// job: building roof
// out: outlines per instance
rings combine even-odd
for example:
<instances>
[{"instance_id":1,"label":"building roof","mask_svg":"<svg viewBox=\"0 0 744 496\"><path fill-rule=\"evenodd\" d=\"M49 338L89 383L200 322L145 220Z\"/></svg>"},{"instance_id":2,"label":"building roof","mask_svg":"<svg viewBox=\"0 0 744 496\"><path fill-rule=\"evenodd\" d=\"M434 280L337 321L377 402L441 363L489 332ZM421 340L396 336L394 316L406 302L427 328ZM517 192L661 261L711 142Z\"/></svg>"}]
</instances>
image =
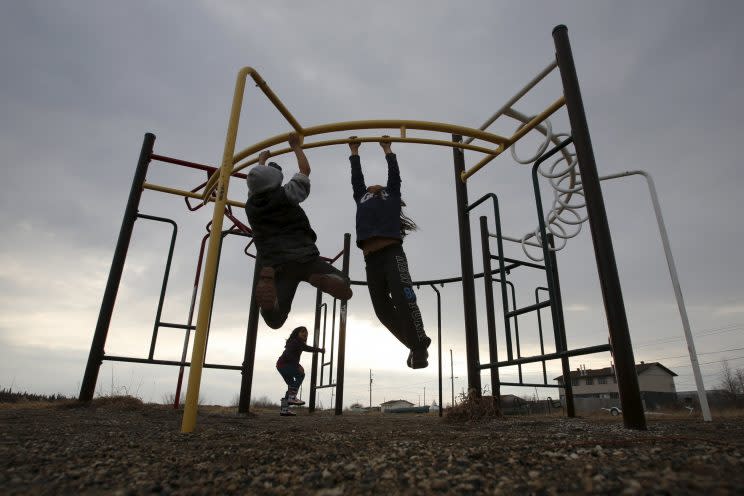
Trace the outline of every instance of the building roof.
<instances>
[{"instance_id":1,"label":"building roof","mask_svg":"<svg viewBox=\"0 0 744 496\"><path fill-rule=\"evenodd\" d=\"M392 400L381 403L380 407L381 406L385 406L389 405L404 402L402 403L406 403L410 405L414 405L414 404L406 400L400 399L396 400Z\"/></svg>"},{"instance_id":2,"label":"building roof","mask_svg":"<svg viewBox=\"0 0 744 496\"><path fill-rule=\"evenodd\" d=\"M607 367L600 369L589 369L572 371L570 374L571 379L583 377L598 377L615 376L614 367ZM674 377L678 375L658 362L654 362L648 363L643 362L635 365L637 374L640 374L655 366L659 367L665 371L670 375ZM554 377L554 380L562 381L563 376Z\"/></svg>"}]
</instances>

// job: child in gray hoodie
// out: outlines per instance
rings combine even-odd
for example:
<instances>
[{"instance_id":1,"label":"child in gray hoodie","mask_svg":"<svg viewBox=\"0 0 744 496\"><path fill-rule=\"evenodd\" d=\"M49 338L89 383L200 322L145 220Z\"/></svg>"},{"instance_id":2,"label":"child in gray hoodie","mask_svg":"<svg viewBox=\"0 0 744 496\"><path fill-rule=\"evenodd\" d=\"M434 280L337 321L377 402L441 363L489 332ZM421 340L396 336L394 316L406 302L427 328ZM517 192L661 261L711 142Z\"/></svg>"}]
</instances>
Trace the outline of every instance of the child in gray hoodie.
<instances>
[{"instance_id":1,"label":"child in gray hoodie","mask_svg":"<svg viewBox=\"0 0 744 496\"><path fill-rule=\"evenodd\" d=\"M283 176L281 167L273 162L266 164L269 154L268 149L260 153L258 164L251 168L247 176L248 198L245 209L253 234L258 253L257 262L261 268L255 292L257 303L266 324L275 329L280 328L286 320L299 282L305 281L336 298L347 301L352 295L349 279L339 270L320 258L315 242L317 238L300 203L308 197L310 190L310 166L302 148L300 136L291 132L288 142L297 159L299 171L282 187Z\"/></svg>"}]
</instances>

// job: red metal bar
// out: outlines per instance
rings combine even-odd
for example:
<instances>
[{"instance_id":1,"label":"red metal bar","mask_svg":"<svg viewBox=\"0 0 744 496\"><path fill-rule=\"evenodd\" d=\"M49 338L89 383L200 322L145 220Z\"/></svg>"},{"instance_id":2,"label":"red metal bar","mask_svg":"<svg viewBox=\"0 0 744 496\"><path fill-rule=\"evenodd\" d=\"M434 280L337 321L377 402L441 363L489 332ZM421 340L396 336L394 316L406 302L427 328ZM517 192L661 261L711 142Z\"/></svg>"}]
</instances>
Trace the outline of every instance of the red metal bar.
<instances>
[{"instance_id":1,"label":"red metal bar","mask_svg":"<svg viewBox=\"0 0 744 496\"><path fill-rule=\"evenodd\" d=\"M206 165L182 160L174 158L156 154L151 154L150 157L153 160L174 164L205 171L209 173L217 172L218 168L211 166ZM246 179L247 175L237 172L230 175L239 178Z\"/></svg>"},{"instance_id":2,"label":"red metal bar","mask_svg":"<svg viewBox=\"0 0 744 496\"><path fill-rule=\"evenodd\" d=\"M321 256L319 258L331 264L332 264L339 259L344 252L343 248L336 256L332 258Z\"/></svg>"}]
</instances>

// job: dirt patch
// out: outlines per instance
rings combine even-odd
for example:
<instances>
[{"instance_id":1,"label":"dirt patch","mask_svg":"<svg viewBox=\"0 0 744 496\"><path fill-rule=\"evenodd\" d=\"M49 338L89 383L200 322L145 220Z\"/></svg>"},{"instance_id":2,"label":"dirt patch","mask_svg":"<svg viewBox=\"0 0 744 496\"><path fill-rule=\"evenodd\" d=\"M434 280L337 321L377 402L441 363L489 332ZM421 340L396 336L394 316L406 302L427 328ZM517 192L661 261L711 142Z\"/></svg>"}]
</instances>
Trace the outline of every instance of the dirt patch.
<instances>
[{"instance_id":1,"label":"dirt patch","mask_svg":"<svg viewBox=\"0 0 744 496\"><path fill-rule=\"evenodd\" d=\"M576 419L532 417L485 418L475 422L446 422L434 415L380 415L348 414L338 417L322 413L311 415L301 410L295 418L280 417L275 410L244 418L224 409L202 408L195 433L180 434L181 413L165 407L129 403L122 405L92 403L89 407L19 408L0 410L0 486L3 494L298 494L335 495L384 493L395 494L744 494L744 423L741 418L727 418L708 423L693 419L651 419L648 431L628 431L617 418Z\"/></svg>"}]
</instances>

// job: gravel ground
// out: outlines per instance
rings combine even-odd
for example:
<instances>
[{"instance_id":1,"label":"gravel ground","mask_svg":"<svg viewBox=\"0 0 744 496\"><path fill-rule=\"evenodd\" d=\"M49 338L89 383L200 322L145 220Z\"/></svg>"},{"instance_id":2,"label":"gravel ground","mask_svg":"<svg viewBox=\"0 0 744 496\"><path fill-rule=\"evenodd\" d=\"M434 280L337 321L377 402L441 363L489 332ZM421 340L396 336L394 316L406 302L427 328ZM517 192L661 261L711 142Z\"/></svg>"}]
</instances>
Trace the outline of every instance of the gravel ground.
<instances>
[{"instance_id":1,"label":"gravel ground","mask_svg":"<svg viewBox=\"0 0 744 496\"><path fill-rule=\"evenodd\" d=\"M430 415L308 415L301 411L297 418L282 418L272 411L246 417L227 412L200 413L196 433L180 434L181 413L163 407L135 404L106 405L94 402L90 407L0 408L0 494L312 494L324 496L358 494L704 494L709 495L744 494L744 418L729 418L708 423L686 418L649 419L648 432L629 431L615 418L564 419L552 417L506 418L467 423L447 422Z\"/></svg>"}]
</instances>

